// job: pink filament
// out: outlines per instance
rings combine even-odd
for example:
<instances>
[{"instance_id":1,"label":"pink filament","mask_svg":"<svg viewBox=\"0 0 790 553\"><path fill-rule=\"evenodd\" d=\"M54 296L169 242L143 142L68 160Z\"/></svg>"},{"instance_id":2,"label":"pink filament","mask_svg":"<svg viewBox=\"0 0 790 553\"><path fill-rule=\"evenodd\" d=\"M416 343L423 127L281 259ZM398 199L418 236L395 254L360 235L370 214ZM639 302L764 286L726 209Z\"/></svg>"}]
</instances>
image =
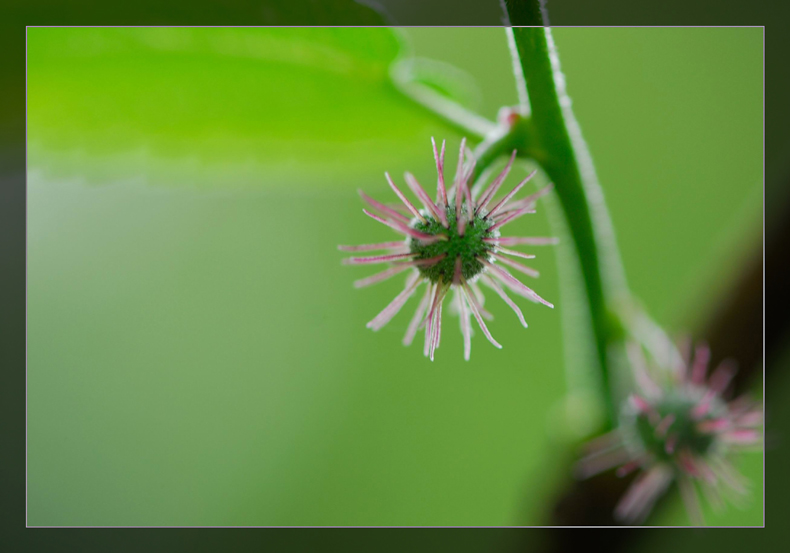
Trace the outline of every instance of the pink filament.
<instances>
[{"instance_id":1,"label":"pink filament","mask_svg":"<svg viewBox=\"0 0 790 553\"><path fill-rule=\"evenodd\" d=\"M501 246L497 246L497 251L511 256L518 257L525 259L533 259L537 256L530 254L528 254L509 249L505 248Z\"/></svg>"},{"instance_id":2,"label":"pink filament","mask_svg":"<svg viewBox=\"0 0 790 553\"><path fill-rule=\"evenodd\" d=\"M491 218L496 216L499 211L503 209L513 196L538 172L534 170L523 180L507 194L504 197L491 211L487 216L487 217Z\"/></svg>"},{"instance_id":3,"label":"pink filament","mask_svg":"<svg viewBox=\"0 0 790 553\"><path fill-rule=\"evenodd\" d=\"M437 203L441 206L447 206L447 193L444 181L444 165L445 143L443 139L441 153L437 153L437 149L434 137L431 138L434 156L436 164L438 176L437 187ZM446 227L446 218L443 218L443 223Z\"/></svg>"},{"instance_id":4,"label":"pink filament","mask_svg":"<svg viewBox=\"0 0 790 553\"><path fill-rule=\"evenodd\" d=\"M503 263L525 274L534 278L539 277L539 273L537 270L527 267L522 264L512 260L497 253L491 254L498 260Z\"/></svg>"},{"instance_id":5,"label":"pink filament","mask_svg":"<svg viewBox=\"0 0 790 553\"><path fill-rule=\"evenodd\" d=\"M379 256L365 257L355 257L343 259L342 262L349 265L385 263L405 259L418 254L412 253L399 253L397 254L392 254Z\"/></svg>"},{"instance_id":6,"label":"pink filament","mask_svg":"<svg viewBox=\"0 0 790 553\"><path fill-rule=\"evenodd\" d=\"M532 209L530 205L514 212L506 217L502 218L488 229L489 232L492 232L497 229L528 213L535 213L534 209Z\"/></svg>"},{"instance_id":7,"label":"pink filament","mask_svg":"<svg viewBox=\"0 0 790 553\"><path fill-rule=\"evenodd\" d=\"M527 328L528 325L524 318L522 311L520 309L506 293L496 281L486 275L482 280L497 293L516 314L523 327Z\"/></svg>"},{"instance_id":8,"label":"pink filament","mask_svg":"<svg viewBox=\"0 0 790 553\"><path fill-rule=\"evenodd\" d=\"M559 243L559 239L554 237L500 237L496 238L484 238L482 241L493 244L500 244L508 246L521 245L533 245L537 246L544 245L555 245Z\"/></svg>"},{"instance_id":9,"label":"pink filament","mask_svg":"<svg viewBox=\"0 0 790 553\"><path fill-rule=\"evenodd\" d=\"M478 204L477 210L484 209L496 193L510 171L518 151L514 149L507 164L503 170L481 194Z\"/></svg>"},{"instance_id":10,"label":"pink filament","mask_svg":"<svg viewBox=\"0 0 790 553\"><path fill-rule=\"evenodd\" d=\"M697 384L702 384L704 381L708 363L710 359L710 350L706 344L699 344L696 349L691 374L691 382Z\"/></svg>"},{"instance_id":11,"label":"pink filament","mask_svg":"<svg viewBox=\"0 0 790 553\"><path fill-rule=\"evenodd\" d=\"M427 210L433 215L435 219L442 221L444 226L447 226L446 220L443 213L440 213L437 207L430 198L414 176L410 173L406 172L404 177L409 187L418 197Z\"/></svg>"},{"instance_id":12,"label":"pink filament","mask_svg":"<svg viewBox=\"0 0 790 553\"><path fill-rule=\"evenodd\" d=\"M473 314L487 339L497 348L501 349L502 347L493 337L490 333L480 313L476 298L474 296L467 283L463 280L462 284L466 299Z\"/></svg>"},{"instance_id":13,"label":"pink filament","mask_svg":"<svg viewBox=\"0 0 790 553\"><path fill-rule=\"evenodd\" d=\"M408 346L412 343L422 319L430 301L431 287L428 285L422 299L410 322L403 340L403 345Z\"/></svg>"},{"instance_id":14,"label":"pink filament","mask_svg":"<svg viewBox=\"0 0 790 553\"><path fill-rule=\"evenodd\" d=\"M384 219L364 209L363 210L364 213L375 220L401 233L417 239L427 244L435 242L439 240L448 240L447 236L442 234L432 235L417 231L404 224L397 221Z\"/></svg>"},{"instance_id":15,"label":"pink filament","mask_svg":"<svg viewBox=\"0 0 790 553\"><path fill-rule=\"evenodd\" d=\"M412 264L398 264L393 267L369 277L355 281L353 285L357 288L360 288L372 285L385 280L412 267Z\"/></svg>"},{"instance_id":16,"label":"pink filament","mask_svg":"<svg viewBox=\"0 0 790 553\"><path fill-rule=\"evenodd\" d=\"M469 361L471 353L471 325L469 309L466 303L462 293L458 292L457 296L460 309L460 323L464 346L464 360Z\"/></svg>"},{"instance_id":17,"label":"pink filament","mask_svg":"<svg viewBox=\"0 0 790 553\"><path fill-rule=\"evenodd\" d=\"M419 274L416 273L409 278L403 291L383 310L372 320L366 326L374 331L378 330L389 322L400 310L407 300L411 297L418 285L422 282L419 278Z\"/></svg>"},{"instance_id":18,"label":"pink filament","mask_svg":"<svg viewBox=\"0 0 790 553\"><path fill-rule=\"evenodd\" d=\"M358 190L358 192L363 199L363 200L382 213L389 216L402 223L409 224L410 219L392 207L386 205L376 200L365 194L362 190Z\"/></svg>"},{"instance_id":19,"label":"pink filament","mask_svg":"<svg viewBox=\"0 0 790 553\"><path fill-rule=\"evenodd\" d=\"M389 174L385 171L385 176L390 186L399 198L414 216L421 220L423 223L427 223L426 219L423 217L415 207L406 197L394 183L391 178Z\"/></svg>"},{"instance_id":20,"label":"pink filament","mask_svg":"<svg viewBox=\"0 0 790 553\"><path fill-rule=\"evenodd\" d=\"M393 242L359 245L353 246L341 245L337 246L340 251L352 252L363 251L370 251L390 249L396 249L408 247L408 245L402 241L393 241Z\"/></svg>"},{"instance_id":21,"label":"pink filament","mask_svg":"<svg viewBox=\"0 0 790 553\"><path fill-rule=\"evenodd\" d=\"M539 296L531 289L522 283L505 270L493 264L482 258L477 258L492 271L492 274L496 276L512 290L517 293L533 301L539 302L549 307L553 308L554 306Z\"/></svg>"}]
</instances>

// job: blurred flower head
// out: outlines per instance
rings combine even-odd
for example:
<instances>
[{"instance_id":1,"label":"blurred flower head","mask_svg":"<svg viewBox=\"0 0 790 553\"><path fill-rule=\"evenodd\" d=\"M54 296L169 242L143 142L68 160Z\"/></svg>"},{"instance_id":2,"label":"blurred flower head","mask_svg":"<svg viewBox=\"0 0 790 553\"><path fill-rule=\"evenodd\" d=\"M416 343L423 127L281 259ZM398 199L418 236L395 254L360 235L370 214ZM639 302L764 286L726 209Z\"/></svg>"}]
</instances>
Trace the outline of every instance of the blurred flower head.
<instances>
[{"instance_id":1,"label":"blurred flower head","mask_svg":"<svg viewBox=\"0 0 790 553\"><path fill-rule=\"evenodd\" d=\"M388 264L388 269L354 283L357 288L377 283L403 272L408 273L404 290L368 324L368 328L379 330L391 320L422 284L426 289L403 338L404 345L410 345L419 329L425 331L424 354L432 359L440 343L443 303L448 294L452 291L451 308L459 317L464 343L464 358L470 358L473 317L488 340L497 348L501 348L488 330L485 320L493 318L484 306L485 298L479 284L489 287L510 306L523 326L527 324L520 309L505 290L532 301L554 307L511 274L505 266L535 278L538 272L511 258L529 259L535 257L509 248L521 245L540 245L557 243L554 238L503 237L500 232L503 227L526 214L533 213L536 201L549 191L550 186L517 201L514 196L535 175L534 171L500 199L494 199L513 165L516 154L515 150L506 167L488 186L479 185L471 188L469 182L476 162L465 148L465 138L461 143L455 177L450 188L446 187L444 175L445 143L439 150L432 139L433 151L438 174L435 202L410 172L405 174L406 184L419 200L420 208L416 207L385 172L386 179L401 203L393 205L379 202L360 192L373 211L363 210L366 215L404 236L406 240L356 246L339 246L340 250L349 252L382 251L382 255L346 258L345 264Z\"/></svg>"},{"instance_id":2,"label":"blurred flower head","mask_svg":"<svg viewBox=\"0 0 790 553\"><path fill-rule=\"evenodd\" d=\"M736 371L733 362L724 361L707 376L710 352L705 344L698 345L692 357L690 342L674 357L674 361L661 364L649 363L643 355L641 347L634 343L629 344L628 353L638 392L631 394L622 409L619 428L587 444L587 455L577 464L578 476L587 477L617 467L618 476L640 471L615 509L616 519L628 523L638 523L647 516L658 498L664 493L672 482L676 482L692 522L698 525L704 524L698 497L699 489L717 509L723 508L725 495L735 501L747 494L748 483L731 464L731 457L736 451L761 446L762 409L760 405L743 396L728 402L722 397Z\"/></svg>"}]
</instances>

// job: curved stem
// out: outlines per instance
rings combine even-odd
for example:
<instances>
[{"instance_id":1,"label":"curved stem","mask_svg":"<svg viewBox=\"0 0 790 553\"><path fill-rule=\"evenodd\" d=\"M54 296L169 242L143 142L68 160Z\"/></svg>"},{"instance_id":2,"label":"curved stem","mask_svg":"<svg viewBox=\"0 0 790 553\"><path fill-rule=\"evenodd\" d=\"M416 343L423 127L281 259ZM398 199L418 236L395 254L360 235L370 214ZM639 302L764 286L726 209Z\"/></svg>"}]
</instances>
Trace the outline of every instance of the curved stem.
<instances>
[{"instance_id":1,"label":"curved stem","mask_svg":"<svg viewBox=\"0 0 790 553\"><path fill-rule=\"evenodd\" d=\"M475 183L484 171L501 155L509 156L514 148L518 150L520 156L524 157L533 144L530 122L528 118L519 117L513 125L500 124L491 130L474 150L474 156L476 163L469 182Z\"/></svg>"},{"instance_id":2,"label":"curved stem","mask_svg":"<svg viewBox=\"0 0 790 553\"><path fill-rule=\"evenodd\" d=\"M391 77L393 82L402 93L427 109L432 113L438 115L462 134L479 139L484 139L496 129L496 124L442 95L430 87L415 79L408 58L397 62L391 67Z\"/></svg>"},{"instance_id":3,"label":"curved stem","mask_svg":"<svg viewBox=\"0 0 790 553\"><path fill-rule=\"evenodd\" d=\"M540 163L553 182L572 236L580 263L593 329L597 356L610 426L616 421L616 410L612 392L608 347L621 336L614 312L620 300L628 297L626 282L615 240L612 226L595 173L590 155L570 106L550 29L542 27L512 27L518 62L528 90L534 139L527 149L528 155ZM528 0L521 2L505 1L505 7L512 23L539 25L543 24L539 0Z\"/></svg>"}]
</instances>

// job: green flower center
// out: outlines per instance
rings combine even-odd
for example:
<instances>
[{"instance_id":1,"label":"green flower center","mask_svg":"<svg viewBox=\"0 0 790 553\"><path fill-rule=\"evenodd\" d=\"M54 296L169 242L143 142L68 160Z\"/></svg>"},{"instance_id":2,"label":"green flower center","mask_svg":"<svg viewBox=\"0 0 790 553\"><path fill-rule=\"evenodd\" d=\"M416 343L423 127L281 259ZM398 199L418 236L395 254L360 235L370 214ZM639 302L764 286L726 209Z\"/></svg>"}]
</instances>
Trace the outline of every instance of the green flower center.
<instances>
[{"instance_id":1,"label":"green flower center","mask_svg":"<svg viewBox=\"0 0 790 553\"><path fill-rule=\"evenodd\" d=\"M654 406L662 422L672 422L667 425L658 424L643 412L632 416L633 436L642 448L652 454L654 458L660 461L673 461L680 450L686 450L696 456L703 456L710 452L716 441L716 435L710 432L704 432L699 429L699 424L719 418L724 407L719 400L714 400L706 415L701 418L692 418L692 412L698 404L698 399L689 397L685 394L676 393L669 396Z\"/></svg>"},{"instance_id":2,"label":"green flower center","mask_svg":"<svg viewBox=\"0 0 790 553\"><path fill-rule=\"evenodd\" d=\"M481 274L485 267L477 258L490 259L489 252L494 248L491 244L484 242L484 238L495 238L499 236L498 230L488 231L495 224L491 220L478 216L467 222L463 236L459 235L455 209L447 209L448 229L431 216L423 213L426 223L418 220L411 226L417 231L432 235L446 235L448 239L425 244L413 238L409 240L410 252L417 254L414 260L429 259L445 254L444 258L437 262L426 266L416 265L423 276L434 283L452 283L455 272L456 259L461 258L461 271L464 279L471 280ZM466 212L464 207L464 218Z\"/></svg>"}]
</instances>

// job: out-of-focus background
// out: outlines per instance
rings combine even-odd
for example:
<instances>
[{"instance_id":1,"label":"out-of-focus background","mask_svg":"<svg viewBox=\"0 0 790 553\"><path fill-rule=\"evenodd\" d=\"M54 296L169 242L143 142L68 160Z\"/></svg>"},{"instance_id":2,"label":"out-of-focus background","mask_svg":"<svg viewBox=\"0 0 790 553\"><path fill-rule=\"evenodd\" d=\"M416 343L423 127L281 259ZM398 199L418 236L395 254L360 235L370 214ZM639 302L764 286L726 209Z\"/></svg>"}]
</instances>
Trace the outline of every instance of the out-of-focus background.
<instances>
[{"instance_id":1,"label":"out-of-focus background","mask_svg":"<svg viewBox=\"0 0 790 553\"><path fill-rule=\"evenodd\" d=\"M402 279L355 291L350 282L374 271L341 266L336 244L386 240L393 235L362 215L357 187L378 198L391 198L382 174L409 171L428 183L435 177L429 137L446 138L452 150L462 137L399 94L388 81L387 67L399 51L450 62L469 74L456 80L466 104L493 119L499 106L516 102L507 44L502 29L279 29L33 29L28 30L28 524L33 525L524 525L543 523L562 482L585 412L568 413L566 376L578 360L564 358L561 312L524 305L530 329L522 329L507 308L492 299L492 331L505 348L497 352L477 333L470 363L462 360L460 333L449 316L436 362L399 343L409 318L405 312L376 334L363 327L398 291ZM569 29L553 30L571 97L606 194L632 289L660 323L674 330L696 330L710 317L760 242L762 215L762 29ZM705 514L712 525L762 525L762 454L746 454L738 465L754 484L752 498L744 508ZM555 249L536 248L537 292L561 307ZM551 198L515 229L519 234L550 235ZM686 524L686 517L675 497L652 523Z\"/></svg>"}]
</instances>

